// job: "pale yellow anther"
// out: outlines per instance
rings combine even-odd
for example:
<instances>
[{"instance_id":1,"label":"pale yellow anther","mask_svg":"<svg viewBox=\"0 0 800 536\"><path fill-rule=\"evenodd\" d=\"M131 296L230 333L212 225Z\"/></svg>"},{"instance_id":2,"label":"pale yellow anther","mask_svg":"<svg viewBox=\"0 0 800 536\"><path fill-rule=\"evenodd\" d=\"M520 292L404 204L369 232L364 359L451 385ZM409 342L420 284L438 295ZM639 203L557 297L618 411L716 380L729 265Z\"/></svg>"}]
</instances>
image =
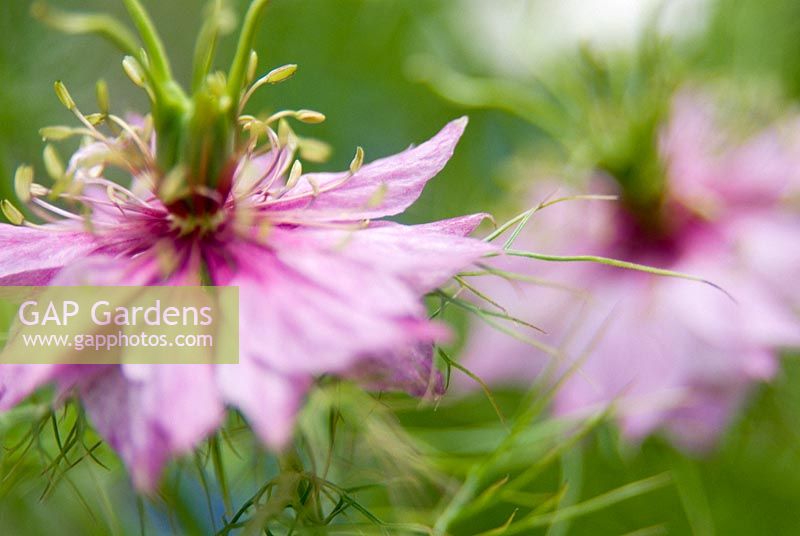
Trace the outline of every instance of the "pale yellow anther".
<instances>
[{"instance_id":1,"label":"pale yellow anther","mask_svg":"<svg viewBox=\"0 0 800 536\"><path fill-rule=\"evenodd\" d=\"M285 81L294 75L297 70L297 64L288 64L279 67L272 70L259 81L260 82L271 84L276 84Z\"/></svg>"},{"instance_id":2,"label":"pale yellow anther","mask_svg":"<svg viewBox=\"0 0 800 536\"><path fill-rule=\"evenodd\" d=\"M278 129L277 133L280 144L285 146L296 147L298 142L297 136L294 132L289 124L285 119L281 119L278 124Z\"/></svg>"},{"instance_id":3,"label":"pale yellow anther","mask_svg":"<svg viewBox=\"0 0 800 536\"><path fill-rule=\"evenodd\" d=\"M141 136L142 140L146 141L150 140L151 137L154 131L154 124L152 116L148 114L144 119L144 124L141 128Z\"/></svg>"},{"instance_id":4,"label":"pale yellow anther","mask_svg":"<svg viewBox=\"0 0 800 536\"><path fill-rule=\"evenodd\" d=\"M295 160L292 166L287 180L286 187L287 189L291 189L298 183L299 179L302 174L302 165L299 160Z\"/></svg>"},{"instance_id":5,"label":"pale yellow anther","mask_svg":"<svg viewBox=\"0 0 800 536\"><path fill-rule=\"evenodd\" d=\"M108 116L103 113L94 113L86 116L86 120L93 126L96 126L104 122Z\"/></svg>"},{"instance_id":6,"label":"pale yellow anther","mask_svg":"<svg viewBox=\"0 0 800 536\"><path fill-rule=\"evenodd\" d=\"M46 187L37 183L33 183L30 187L30 195L34 197L42 197L48 195L51 191Z\"/></svg>"},{"instance_id":7,"label":"pale yellow anther","mask_svg":"<svg viewBox=\"0 0 800 536\"><path fill-rule=\"evenodd\" d=\"M17 197L24 203L30 202L31 198L31 190L33 183L34 175L32 166L22 165L17 168L14 178L14 186Z\"/></svg>"},{"instance_id":8,"label":"pale yellow anther","mask_svg":"<svg viewBox=\"0 0 800 536\"><path fill-rule=\"evenodd\" d=\"M63 82L59 80L54 83L54 88L57 96L61 102L67 109L71 111L75 109L76 105L69 92Z\"/></svg>"},{"instance_id":9,"label":"pale yellow anther","mask_svg":"<svg viewBox=\"0 0 800 536\"><path fill-rule=\"evenodd\" d=\"M330 157L332 153L332 147L327 143L323 141L311 138L299 138L299 149L301 158L306 161L317 163L322 163L327 161Z\"/></svg>"},{"instance_id":10,"label":"pale yellow anther","mask_svg":"<svg viewBox=\"0 0 800 536\"><path fill-rule=\"evenodd\" d=\"M125 73L136 86L141 87L145 87L145 80L146 80L144 71L138 60L131 56L125 56L122 63Z\"/></svg>"},{"instance_id":11,"label":"pale yellow anther","mask_svg":"<svg viewBox=\"0 0 800 536\"><path fill-rule=\"evenodd\" d=\"M349 168L351 173L354 174L359 171L363 164L364 160L364 152L362 147L358 146L354 157L351 163Z\"/></svg>"},{"instance_id":12,"label":"pale yellow anther","mask_svg":"<svg viewBox=\"0 0 800 536\"><path fill-rule=\"evenodd\" d=\"M3 214L8 221L14 225L22 225L25 220L23 215L9 200L5 199L0 204L0 208Z\"/></svg>"},{"instance_id":13,"label":"pale yellow anther","mask_svg":"<svg viewBox=\"0 0 800 536\"><path fill-rule=\"evenodd\" d=\"M295 115L295 118L302 122L310 124L316 124L321 123L325 121L326 117L325 115L319 112L311 110L298 110Z\"/></svg>"},{"instance_id":14,"label":"pale yellow anther","mask_svg":"<svg viewBox=\"0 0 800 536\"><path fill-rule=\"evenodd\" d=\"M117 196L117 193L113 184L109 184L106 188L106 194L109 200L116 205L124 204L125 200Z\"/></svg>"},{"instance_id":15,"label":"pale yellow anther","mask_svg":"<svg viewBox=\"0 0 800 536\"><path fill-rule=\"evenodd\" d=\"M101 114L107 115L110 110L110 100L108 86L104 79L97 82L96 87L96 96L99 109Z\"/></svg>"},{"instance_id":16,"label":"pale yellow anther","mask_svg":"<svg viewBox=\"0 0 800 536\"><path fill-rule=\"evenodd\" d=\"M249 84L255 79L258 63L258 55L255 50L251 50L250 55L248 61L248 65L246 75L246 83Z\"/></svg>"},{"instance_id":17,"label":"pale yellow anther","mask_svg":"<svg viewBox=\"0 0 800 536\"><path fill-rule=\"evenodd\" d=\"M65 126L50 126L39 129L39 133L44 141L61 141L70 137L76 133L73 128Z\"/></svg>"},{"instance_id":18,"label":"pale yellow anther","mask_svg":"<svg viewBox=\"0 0 800 536\"><path fill-rule=\"evenodd\" d=\"M65 168L60 156L56 150L51 144L46 145L43 153L43 157L45 168L48 174L53 180L58 181L64 178L65 172Z\"/></svg>"}]
</instances>

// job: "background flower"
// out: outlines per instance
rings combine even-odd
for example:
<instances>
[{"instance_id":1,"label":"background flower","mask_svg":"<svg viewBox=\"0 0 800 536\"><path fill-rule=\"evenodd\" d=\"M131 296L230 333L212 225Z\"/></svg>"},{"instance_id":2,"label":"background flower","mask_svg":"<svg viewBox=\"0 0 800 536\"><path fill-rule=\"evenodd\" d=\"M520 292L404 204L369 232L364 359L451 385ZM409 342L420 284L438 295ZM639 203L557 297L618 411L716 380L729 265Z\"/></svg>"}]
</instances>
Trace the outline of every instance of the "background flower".
<instances>
[{"instance_id":1,"label":"background flower","mask_svg":"<svg viewBox=\"0 0 800 536\"><path fill-rule=\"evenodd\" d=\"M774 285L785 273L800 270L800 252L791 236L797 235L800 218L786 203L799 187L797 122L790 120L735 142L720 123L713 99L688 89L675 98L671 120L663 129L660 151L666 167L667 192L660 211L658 227L647 227L632 209L610 202L569 201L539 210L514 248L568 256L593 255L624 260L699 276L720 286L732 295L699 283L600 266L557 266L534 270L521 259L497 263L505 270L538 276L574 289L546 288L511 282L480 286L481 290L511 309L513 314L547 330L544 341L564 354L553 358L477 323L466 351L465 366L491 383L533 381L551 359L562 359L561 373L569 375L555 399L555 410L564 414L612 404L628 436L639 439L658 428L666 428L679 444L694 448L710 447L756 381L771 379L776 372L778 352L800 344L800 335L793 284ZM553 182L537 186L531 203L564 192ZM599 175L589 190L594 193L617 192L610 177ZM769 251L782 251L780 262L768 262ZM556 325L555 318L571 319L565 326Z\"/></svg>"}]
</instances>

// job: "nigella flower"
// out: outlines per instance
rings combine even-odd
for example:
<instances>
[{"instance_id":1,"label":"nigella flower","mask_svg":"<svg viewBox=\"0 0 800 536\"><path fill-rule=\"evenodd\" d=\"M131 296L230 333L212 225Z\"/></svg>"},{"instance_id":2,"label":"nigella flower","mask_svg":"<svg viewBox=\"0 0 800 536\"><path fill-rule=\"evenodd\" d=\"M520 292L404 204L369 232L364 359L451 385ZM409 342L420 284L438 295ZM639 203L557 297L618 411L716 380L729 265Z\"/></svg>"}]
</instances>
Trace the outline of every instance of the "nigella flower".
<instances>
[{"instance_id":1,"label":"nigella flower","mask_svg":"<svg viewBox=\"0 0 800 536\"><path fill-rule=\"evenodd\" d=\"M18 195L46 224L32 224L7 200L2 209L15 225L0 225L0 285L227 285L240 287L240 363L235 365L0 365L0 408L9 409L45 383L55 383L62 393L77 393L97 431L122 455L139 489L152 490L167 458L187 452L220 425L226 404L240 409L264 443L278 450L290 440L294 418L315 376L332 375L356 378L374 387L441 394L442 381L432 364L432 346L448 334L444 327L429 320L420 298L492 249L482 241L465 238L485 216L475 215L414 226L379 219L402 213L449 160L468 121L454 120L429 141L398 154L364 165L360 148L348 172L304 174L294 155L303 142L284 124L287 117L314 124L325 117L309 110L279 112L263 120L240 114L255 88L289 78L295 66L280 67L253 83L257 57L250 50L255 22L266 1L252 3L230 73L207 73L212 50L201 51L191 96L184 93L171 77L168 63L147 16L135 0L125 2L142 36L146 54L116 39L130 55L123 62L127 73L152 99L153 115L127 122L109 113L104 88L100 87L100 114L83 115L62 83L55 86L59 97L84 125L79 129L45 128L45 137L60 138L76 134L88 140L64 168L50 147L44 161L57 182L51 188L34 181L32 168L19 168L16 181ZM199 45L215 42L216 18L211 16ZM130 176L130 188L108 179L112 167ZM103 122L113 134L100 133Z\"/></svg>"},{"instance_id":2,"label":"nigella flower","mask_svg":"<svg viewBox=\"0 0 800 536\"><path fill-rule=\"evenodd\" d=\"M712 444L755 383L773 378L780 349L800 345L800 285L796 280L800 270L800 214L789 205L800 189L800 139L796 120L771 127L744 141L738 141L720 120L715 100L688 89L674 98L671 121L662 131L658 148L664 171L664 184L656 203L635 206L605 173L593 182L596 193L620 193L621 203L570 201L544 208L531 218L531 233L514 246L557 255L594 255L625 260L703 277L723 287L733 298L713 287L694 282L597 265L564 265L537 270L534 275L560 283L561 288L499 283L480 287L516 315L549 331L545 340L568 376L555 397L555 412L565 414L613 406L628 437L639 438L661 428L685 448L706 448ZM538 351L477 325L466 351L465 365L487 381L520 383L544 373L549 361ZM537 187L535 197L539 200L570 193L550 182ZM506 257L499 262L503 268L530 274L530 266ZM552 325L551 318L563 318L566 330Z\"/></svg>"}]
</instances>

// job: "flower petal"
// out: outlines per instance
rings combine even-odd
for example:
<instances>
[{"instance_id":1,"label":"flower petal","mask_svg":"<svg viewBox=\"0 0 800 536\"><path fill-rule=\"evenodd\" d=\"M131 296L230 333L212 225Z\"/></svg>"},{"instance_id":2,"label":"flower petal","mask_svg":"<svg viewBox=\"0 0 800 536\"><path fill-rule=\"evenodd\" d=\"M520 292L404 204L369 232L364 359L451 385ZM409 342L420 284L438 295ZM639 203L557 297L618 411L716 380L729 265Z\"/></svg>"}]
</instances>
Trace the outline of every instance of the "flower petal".
<instances>
[{"instance_id":1,"label":"flower petal","mask_svg":"<svg viewBox=\"0 0 800 536\"><path fill-rule=\"evenodd\" d=\"M390 352L420 342L429 342L442 336L442 331L428 321L418 295L392 274L337 254L334 243L322 249L295 233L279 238L279 233L273 233L271 243L277 251L271 251L254 244L241 244L230 250L235 251L239 270L228 283L240 287L240 327L242 352L252 348L253 358L276 371L286 374L320 374L341 372L367 356Z\"/></svg>"},{"instance_id":2,"label":"flower petal","mask_svg":"<svg viewBox=\"0 0 800 536\"><path fill-rule=\"evenodd\" d=\"M81 398L91 420L97 430L119 454L128 466L136 489L144 491L154 491L164 465L171 456L188 453L200 441L220 425L224 408L218 396L212 367L208 365L160 365L138 365L137 377L130 377L124 366L110 367L106 372L81 386Z\"/></svg>"},{"instance_id":3,"label":"flower petal","mask_svg":"<svg viewBox=\"0 0 800 536\"><path fill-rule=\"evenodd\" d=\"M339 257L357 265L368 266L370 270L392 275L411 287L415 293L424 294L443 284L459 272L466 269L486 255L499 251L498 247L480 240L462 236L473 230L484 217L482 214L421 225L408 226L386 221L377 222L369 227L355 232L319 229L298 229L293 233L314 244L322 250L330 250Z\"/></svg>"},{"instance_id":4,"label":"flower petal","mask_svg":"<svg viewBox=\"0 0 800 536\"><path fill-rule=\"evenodd\" d=\"M40 229L0 224L0 249L3 253L0 262L0 285L35 286L46 285L61 268L77 259L82 258L98 248L98 243L95 237L89 233L51 229Z\"/></svg>"},{"instance_id":5,"label":"flower petal","mask_svg":"<svg viewBox=\"0 0 800 536\"><path fill-rule=\"evenodd\" d=\"M239 408L245 415L254 431L264 443L272 449L279 450L285 447L291 438L297 414L301 408L304 396L311 384L311 376L287 376L277 373L247 356L251 353L244 347L239 363L235 365L217 365L217 374L219 386L227 402Z\"/></svg>"},{"instance_id":6,"label":"flower petal","mask_svg":"<svg viewBox=\"0 0 800 536\"><path fill-rule=\"evenodd\" d=\"M271 211L302 211L302 219L311 219L337 221L347 221L378 218L402 213L418 198L427 182L442 170L451 157L467 123L467 118L463 117L448 124L435 136L427 142L390 157L381 159L365 165L352 176L347 173L315 173L302 176L297 185L282 198L267 205Z\"/></svg>"}]
</instances>

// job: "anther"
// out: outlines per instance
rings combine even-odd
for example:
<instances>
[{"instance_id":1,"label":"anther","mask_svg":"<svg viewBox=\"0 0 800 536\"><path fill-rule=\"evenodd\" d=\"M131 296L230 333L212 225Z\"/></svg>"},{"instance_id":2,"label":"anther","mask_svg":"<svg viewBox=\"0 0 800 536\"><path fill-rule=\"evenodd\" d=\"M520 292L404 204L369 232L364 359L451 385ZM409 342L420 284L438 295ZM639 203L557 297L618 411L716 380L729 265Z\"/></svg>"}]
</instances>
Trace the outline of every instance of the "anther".
<instances>
[{"instance_id":1,"label":"anther","mask_svg":"<svg viewBox=\"0 0 800 536\"><path fill-rule=\"evenodd\" d=\"M354 174L359 171L363 164L364 158L364 153L363 148L359 146L356 150L355 156L351 162L349 168L351 173Z\"/></svg>"},{"instance_id":2,"label":"anther","mask_svg":"<svg viewBox=\"0 0 800 536\"><path fill-rule=\"evenodd\" d=\"M33 169L31 166L23 165L17 168L14 178L14 186L16 195L22 202L27 204L31 199L31 188L33 184Z\"/></svg>"},{"instance_id":3,"label":"anther","mask_svg":"<svg viewBox=\"0 0 800 536\"><path fill-rule=\"evenodd\" d=\"M68 110L72 111L77 107L69 92L63 82L59 80L54 83L54 88L57 96L61 102Z\"/></svg>"},{"instance_id":4,"label":"anther","mask_svg":"<svg viewBox=\"0 0 800 536\"><path fill-rule=\"evenodd\" d=\"M0 203L0 208L3 214L9 222L15 225L22 225L25 220L23 215L9 200L5 199Z\"/></svg>"}]
</instances>

